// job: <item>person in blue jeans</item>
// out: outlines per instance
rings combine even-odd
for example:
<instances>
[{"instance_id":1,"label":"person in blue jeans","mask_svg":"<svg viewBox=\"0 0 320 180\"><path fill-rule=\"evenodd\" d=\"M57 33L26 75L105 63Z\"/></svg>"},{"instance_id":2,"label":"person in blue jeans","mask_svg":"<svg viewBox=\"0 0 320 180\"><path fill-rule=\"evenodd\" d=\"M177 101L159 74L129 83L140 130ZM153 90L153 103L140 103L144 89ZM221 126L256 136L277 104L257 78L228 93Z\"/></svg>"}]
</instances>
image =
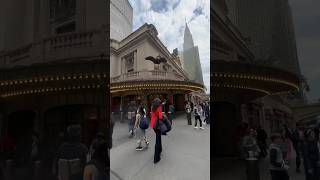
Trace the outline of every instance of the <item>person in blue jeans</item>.
<instances>
[{"instance_id":1,"label":"person in blue jeans","mask_svg":"<svg viewBox=\"0 0 320 180\"><path fill-rule=\"evenodd\" d=\"M140 105L137 112L136 119L134 127L136 131L138 138L138 146L136 148L137 151L140 151L144 149L142 146L142 142L145 141L146 146L144 147L147 148L149 144L148 140L147 142L146 133L146 129L142 129L140 126L140 121L144 118L146 118L146 112L143 106Z\"/></svg>"}]
</instances>

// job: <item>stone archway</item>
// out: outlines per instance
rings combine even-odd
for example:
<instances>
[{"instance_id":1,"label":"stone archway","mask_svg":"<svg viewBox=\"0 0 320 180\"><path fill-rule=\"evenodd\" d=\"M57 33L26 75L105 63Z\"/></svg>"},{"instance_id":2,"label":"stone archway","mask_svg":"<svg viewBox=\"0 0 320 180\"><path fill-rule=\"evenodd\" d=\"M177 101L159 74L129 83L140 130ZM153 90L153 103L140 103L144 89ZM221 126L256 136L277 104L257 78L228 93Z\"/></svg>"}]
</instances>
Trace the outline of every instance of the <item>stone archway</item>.
<instances>
[{"instance_id":1,"label":"stone archway","mask_svg":"<svg viewBox=\"0 0 320 180\"><path fill-rule=\"evenodd\" d=\"M173 103L175 107L175 111L184 111L185 101L185 95L183 94L176 94L174 95L173 96Z\"/></svg>"},{"instance_id":2,"label":"stone archway","mask_svg":"<svg viewBox=\"0 0 320 180\"><path fill-rule=\"evenodd\" d=\"M120 112L121 100L121 96L114 96L116 97L112 97L111 106L111 112L113 112L117 114L121 113Z\"/></svg>"},{"instance_id":3,"label":"stone archway","mask_svg":"<svg viewBox=\"0 0 320 180\"><path fill-rule=\"evenodd\" d=\"M14 153L15 155L15 162L18 164L23 164L27 163L28 159L30 156L32 145L32 136L34 132L34 122L36 115L35 111L29 110L18 110L9 114L7 118L7 125L6 132L8 136L12 141L14 145L16 148Z\"/></svg>"},{"instance_id":4,"label":"stone archway","mask_svg":"<svg viewBox=\"0 0 320 180\"><path fill-rule=\"evenodd\" d=\"M99 107L89 104L75 104L71 105L57 106L46 110L43 117L44 123L43 129L44 143L46 159L49 166L52 161L52 157L56 154L58 147L66 140L67 126L75 124L81 125L82 129L82 133L81 142L83 143L88 147L99 131L104 131L101 119L101 115Z\"/></svg>"}]
</instances>

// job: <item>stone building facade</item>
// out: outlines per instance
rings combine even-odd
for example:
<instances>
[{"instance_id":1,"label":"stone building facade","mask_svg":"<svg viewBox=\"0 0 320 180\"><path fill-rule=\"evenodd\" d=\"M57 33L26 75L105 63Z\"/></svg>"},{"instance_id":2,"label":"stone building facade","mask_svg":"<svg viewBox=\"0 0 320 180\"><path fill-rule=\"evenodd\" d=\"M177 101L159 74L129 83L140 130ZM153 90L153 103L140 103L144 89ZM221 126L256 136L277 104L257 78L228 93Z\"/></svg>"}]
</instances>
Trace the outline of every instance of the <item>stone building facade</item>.
<instances>
[{"instance_id":1,"label":"stone building facade","mask_svg":"<svg viewBox=\"0 0 320 180\"><path fill-rule=\"evenodd\" d=\"M59 144L60 135L65 134L67 126L79 123L82 127L82 142L89 145L97 132L101 131L107 135L109 134L109 114L107 90L109 78L109 63L108 44L109 31L108 27L109 19L107 15L110 2L97 0L39 0L29 1L25 0L19 1L4 0L0 2L1 15L0 24L0 122L1 128L0 135L1 142L5 136L12 138L17 147L17 151L27 151L27 147L23 147L21 143L30 142L33 133L39 134L40 142L46 147L43 151L46 165L51 166L50 162Z\"/></svg>"},{"instance_id":2,"label":"stone building facade","mask_svg":"<svg viewBox=\"0 0 320 180\"><path fill-rule=\"evenodd\" d=\"M120 42L111 40L110 51L110 63L111 93L113 97L113 104L115 112L125 109L126 104L130 101L140 101L149 105L154 97L160 97L163 99L168 99L170 103L173 103L178 111L184 110L184 101L188 99L188 93L195 91L203 91L203 85L190 81L180 64L179 57L168 51L157 36L158 33L155 27L151 24L145 24L143 25ZM150 56L155 58L162 57L166 59L166 62L157 64L145 59Z\"/></svg>"},{"instance_id":3,"label":"stone building facade","mask_svg":"<svg viewBox=\"0 0 320 180\"><path fill-rule=\"evenodd\" d=\"M123 113L129 101L135 101L139 103L143 103L149 107L152 101L156 96L162 99L167 99L170 103L174 104L176 110L180 111L184 110L184 104L186 100L193 100L191 92L203 92L204 89L203 82L193 81L190 79L182 65L178 50L176 49L170 52L158 37L158 32L154 25L146 23L133 32L131 32L132 26L132 9L130 5L127 1L119 1L117 5L114 1L110 1L110 6L112 14L110 27L111 31L110 50L110 76L112 100L112 111L116 113ZM166 61L159 64L146 59L147 57L160 58L164 58ZM200 62L195 66L200 67ZM199 74L202 76L201 68Z\"/></svg>"},{"instance_id":4,"label":"stone building facade","mask_svg":"<svg viewBox=\"0 0 320 180\"><path fill-rule=\"evenodd\" d=\"M256 63L255 51L251 49L248 44L248 40L241 31L241 29L232 21L238 18L234 12L230 18L229 13L236 4L232 4L231 9L229 9L227 0L215 0L211 5L210 9L214 28L211 28L211 40L213 44L211 47L211 86L213 102L212 105L214 121L212 125L213 129L213 145L220 148L214 149L213 156L233 156L237 155L237 145L240 139L240 128L243 123L247 123L250 127L255 128L260 125L269 132L281 130L283 124L288 124L292 123L292 113L290 109L283 105L283 101L278 99L278 94L299 91L300 83L299 75L267 64Z\"/></svg>"}]
</instances>

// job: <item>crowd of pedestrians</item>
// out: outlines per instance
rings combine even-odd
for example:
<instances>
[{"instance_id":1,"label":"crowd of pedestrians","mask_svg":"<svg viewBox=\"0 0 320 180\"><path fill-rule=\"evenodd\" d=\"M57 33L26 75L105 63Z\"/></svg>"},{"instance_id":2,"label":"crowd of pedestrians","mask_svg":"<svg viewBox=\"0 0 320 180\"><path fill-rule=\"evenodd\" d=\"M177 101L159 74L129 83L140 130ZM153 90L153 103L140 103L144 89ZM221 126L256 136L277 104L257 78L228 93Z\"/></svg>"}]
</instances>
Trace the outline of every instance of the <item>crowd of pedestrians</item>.
<instances>
[{"instance_id":1,"label":"crowd of pedestrians","mask_svg":"<svg viewBox=\"0 0 320 180\"><path fill-rule=\"evenodd\" d=\"M188 125L192 125L192 115L193 113L194 121L194 128L196 129L201 128L199 129L204 129L203 125L209 125L210 123L210 107L208 102L198 103L195 104L195 106L192 102L188 101L187 101L185 105L185 110L187 118L187 123ZM199 122L199 127L197 126L198 124Z\"/></svg>"},{"instance_id":2,"label":"crowd of pedestrians","mask_svg":"<svg viewBox=\"0 0 320 180\"><path fill-rule=\"evenodd\" d=\"M54 152L52 163L44 157L44 149L40 147L39 136L36 132L32 136L32 141L30 144L30 150L25 149L28 154L22 158L14 150L12 155L8 152L6 154L8 158L13 160L10 166L7 162L6 167L3 165L0 166L0 179L21 179L22 177L26 179L45 179L49 178L53 180L77 180L81 179L86 180L105 180L109 179L109 149L110 147L107 141L106 136L102 133L97 133L96 137L92 141L89 147L81 142L83 132L81 125L77 124L67 126L66 132L55 153ZM42 162L40 166L36 167L36 162ZM20 173L16 175L18 168ZM7 147L6 143L5 145L1 145ZM10 167L14 169L9 170ZM27 167L23 166L24 163Z\"/></svg>"},{"instance_id":3,"label":"crowd of pedestrians","mask_svg":"<svg viewBox=\"0 0 320 180\"><path fill-rule=\"evenodd\" d=\"M155 134L155 144L154 159L154 163L158 163L161 159L162 147L162 140L161 136L166 134L171 130L171 126L174 124L175 112L176 110L174 104L166 99L160 100L159 98L155 98L149 106L141 102L130 101L126 107L126 113L128 128L129 137L132 138L136 137L137 142L136 151L141 151L147 149L149 146L149 142L146 135L147 129L153 130ZM210 122L209 103L198 103L194 104L188 100L185 105L185 110L187 117L187 124L192 126L192 121L194 121L194 128L204 129L204 125L209 124Z\"/></svg>"},{"instance_id":4,"label":"crowd of pedestrians","mask_svg":"<svg viewBox=\"0 0 320 180\"><path fill-rule=\"evenodd\" d=\"M143 103L136 103L136 101L130 101L127 106L127 117L129 137L131 138L136 137L137 143L136 150L141 151L149 147L149 142L147 138L146 133L147 129L153 129L156 137L155 146L154 159L154 163L158 163L161 159L162 145L161 135L166 135L166 133L170 131L174 117L175 109L173 104L169 103L165 100L161 101L159 98L155 98L152 103L150 107ZM170 127L170 129L168 129L164 132L163 127L164 129L163 123Z\"/></svg>"},{"instance_id":5,"label":"crowd of pedestrians","mask_svg":"<svg viewBox=\"0 0 320 180\"><path fill-rule=\"evenodd\" d=\"M239 136L238 141L239 157L244 160L247 160L251 158L256 158L257 161L267 157L270 164L270 173L272 180L289 180L290 178L288 171L289 167L294 167L293 163L291 161L294 153L295 154L295 170L297 173L301 172L301 164L303 164L304 172L306 180L320 180L320 140L319 127L315 127L306 129L293 128L291 129L284 125L283 124L282 130L271 134L268 136L266 132L262 127L250 128L248 124L245 123L238 127L236 135ZM268 140L270 140L270 146L267 145Z\"/></svg>"}]
</instances>

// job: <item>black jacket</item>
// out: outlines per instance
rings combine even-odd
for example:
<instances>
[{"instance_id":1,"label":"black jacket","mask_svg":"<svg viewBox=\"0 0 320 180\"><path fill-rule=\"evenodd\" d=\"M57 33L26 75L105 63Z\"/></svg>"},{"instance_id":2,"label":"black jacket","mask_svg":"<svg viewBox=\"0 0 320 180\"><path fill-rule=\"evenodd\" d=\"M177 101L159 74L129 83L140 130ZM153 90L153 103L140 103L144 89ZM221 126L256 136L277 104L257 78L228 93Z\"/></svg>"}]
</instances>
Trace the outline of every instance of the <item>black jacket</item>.
<instances>
[{"instance_id":1,"label":"black jacket","mask_svg":"<svg viewBox=\"0 0 320 180\"><path fill-rule=\"evenodd\" d=\"M319 162L319 150L317 145L317 141L311 141L313 142L308 141L304 143L303 148L303 152L304 164L305 168L309 169L313 168L313 164L315 164L318 160Z\"/></svg>"}]
</instances>

